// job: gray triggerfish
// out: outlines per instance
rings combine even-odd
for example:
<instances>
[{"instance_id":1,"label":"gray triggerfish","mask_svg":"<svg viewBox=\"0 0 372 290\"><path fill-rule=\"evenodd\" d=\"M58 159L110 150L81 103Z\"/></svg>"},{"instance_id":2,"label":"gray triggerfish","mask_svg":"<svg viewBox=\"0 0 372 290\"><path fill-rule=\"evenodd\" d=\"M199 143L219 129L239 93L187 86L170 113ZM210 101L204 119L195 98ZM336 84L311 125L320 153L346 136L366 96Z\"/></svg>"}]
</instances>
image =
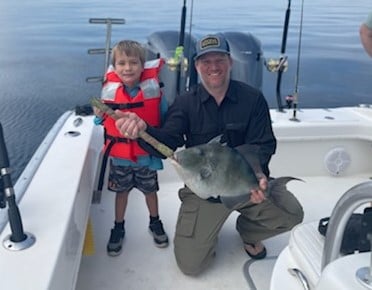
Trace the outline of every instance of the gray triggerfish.
<instances>
[{"instance_id":1,"label":"gray triggerfish","mask_svg":"<svg viewBox=\"0 0 372 290\"><path fill-rule=\"evenodd\" d=\"M225 206L231 209L237 208L241 205L248 202L250 197L250 191L259 187L257 178L255 172L250 164L245 157L247 152L241 151L224 145L219 142L220 137L216 137L206 144L199 145L175 152L172 162L178 174L188 188L201 198L206 199L211 197L220 199ZM268 196L274 191L283 189L290 180L301 180L293 177L280 177L269 181L265 195Z\"/></svg>"}]
</instances>

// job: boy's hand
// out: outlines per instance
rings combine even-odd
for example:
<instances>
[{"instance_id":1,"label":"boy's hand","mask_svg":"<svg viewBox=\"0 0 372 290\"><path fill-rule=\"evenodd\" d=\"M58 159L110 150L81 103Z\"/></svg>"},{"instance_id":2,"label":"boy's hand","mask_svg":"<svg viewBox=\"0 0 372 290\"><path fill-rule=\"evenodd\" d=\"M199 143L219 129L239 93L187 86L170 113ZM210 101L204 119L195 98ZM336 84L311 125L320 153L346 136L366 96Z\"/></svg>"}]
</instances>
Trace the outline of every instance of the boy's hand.
<instances>
[{"instance_id":1,"label":"boy's hand","mask_svg":"<svg viewBox=\"0 0 372 290\"><path fill-rule=\"evenodd\" d=\"M93 110L94 114L98 117L103 118L104 112L99 109L98 108L93 106Z\"/></svg>"}]
</instances>

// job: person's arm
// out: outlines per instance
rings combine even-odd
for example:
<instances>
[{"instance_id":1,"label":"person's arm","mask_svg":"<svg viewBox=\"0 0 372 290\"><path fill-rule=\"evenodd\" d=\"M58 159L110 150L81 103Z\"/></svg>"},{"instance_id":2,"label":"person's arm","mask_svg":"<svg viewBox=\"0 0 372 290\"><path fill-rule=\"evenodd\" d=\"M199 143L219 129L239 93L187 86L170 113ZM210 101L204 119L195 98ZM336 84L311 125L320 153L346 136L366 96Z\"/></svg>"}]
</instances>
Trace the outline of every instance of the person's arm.
<instances>
[{"instance_id":1,"label":"person's arm","mask_svg":"<svg viewBox=\"0 0 372 290\"><path fill-rule=\"evenodd\" d=\"M247 131L246 140L246 144L249 144L251 149L254 148L255 155L256 155L259 161L258 163L261 167L261 173L264 173L267 178L269 177L269 164L271 157L276 151L276 146L277 142L273 132L272 125L269 108L265 99L263 95L261 94L256 103L252 118Z\"/></svg>"},{"instance_id":2,"label":"person's arm","mask_svg":"<svg viewBox=\"0 0 372 290\"><path fill-rule=\"evenodd\" d=\"M253 203L259 203L266 199L264 192L267 188L268 184L268 179L263 172L260 162L259 155L259 147L254 145L244 144L233 148L235 148L247 161L252 168L256 175L258 182L258 188L251 191L250 201Z\"/></svg>"},{"instance_id":3,"label":"person's arm","mask_svg":"<svg viewBox=\"0 0 372 290\"><path fill-rule=\"evenodd\" d=\"M153 156L164 159L166 158L166 156L162 154L152 146L142 139L138 139L137 141L140 146L143 149ZM163 94L161 98L160 106L161 124L162 125L164 124L167 111L168 111L168 105L167 100ZM150 135L153 136L157 133L151 132L151 127L147 126L145 131Z\"/></svg>"},{"instance_id":4,"label":"person's arm","mask_svg":"<svg viewBox=\"0 0 372 290\"><path fill-rule=\"evenodd\" d=\"M268 106L264 97L261 93L255 104L245 139L246 139L246 143L242 145L235 147L245 158L251 166L258 180L258 189L251 190L250 201L257 204L260 203L266 199L265 193L264 193L267 188L268 184L269 170L268 165L272 155L275 153L276 147L276 140L272 130L270 114Z\"/></svg>"},{"instance_id":5,"label":"person's arm","mask_svg":"<svg viewBox=\"0 0 372 290\"><path fill-rule=\"evenodd\" d=\"M173 150L184 145L183 135L184 135L188 117L184 112L183 108L184 104L181 102L175 100L166 113L165 120L161 128L157 128L150 126L135 113L124 113L119 111L115 111L121 118L115 122L119 131L126 137L132 139L137 139L139 131L145 131L150 135ZM142 139L138 139L138 143L142 148L150 154L162 158L166 157L160 153L153 147Z\"/></svg>"},{"instance_id":6,"label":"person's arm","mask_svg":"<svg viewBox=\"0 0 372 290\"><path fill-rule=\"evenodd\" d=\"M363 46L365 50L370 57L372 57L372 12L371 12L368 17L366 21L360 27L360 31L359 29L360 35L360 39Z\"/></svg>"}]
</instances>

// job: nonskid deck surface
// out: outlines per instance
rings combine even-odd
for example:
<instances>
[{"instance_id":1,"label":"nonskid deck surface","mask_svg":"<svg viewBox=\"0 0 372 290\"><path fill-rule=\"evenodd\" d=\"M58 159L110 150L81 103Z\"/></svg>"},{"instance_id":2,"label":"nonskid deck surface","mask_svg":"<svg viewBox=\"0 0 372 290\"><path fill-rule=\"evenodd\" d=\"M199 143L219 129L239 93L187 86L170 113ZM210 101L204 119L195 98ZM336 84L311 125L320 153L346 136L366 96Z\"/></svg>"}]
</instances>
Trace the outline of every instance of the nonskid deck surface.
<instances>
[{"instance_id":1,"label":"nonskid deck surface","mask_svg":"<svg viewBox=\"0 0 372 290\"><path fill-rule=\"evenodd\" d=\"M109 257L106 252L106 245L113 222L113 216L114 194L106 191L101 204L92 206L91 213L95 246L95 254L90 257L83 257L77 285L77 289L176 289L227 289L234 285L239 288L245 288L247 284L244 277L242 268L248 257L244 251L238 234L235 230L233 215L223 227L220 237L215 264L199 277L187 277L177 267L173 252L173 239L178 209L180 203L177 196L177 190L182 184L175 181L175 183L162 184L159 193L159 200L160 216L170 239L170 245L166 248L157 248L154 244L151 236L148 232L149 217L143 195L138 190L133 190L130 195L126 217L126 234L121 255L117 257Z\"/></svg>"},{"instance_id":2,"label":"nonskid deck surface","mask_svg":"<svg viewBox=\"0 0 372 290\"><path fill-rule=\"evenodd\" d=\"M235 221L238 214L234 213L230 216L220 232L216 258L210 268L197 277L186 276L177 267L173 252L173 239L177 216L180 203L177 193L182 184L170 164L166 163L166 169L159 174L160 190L158 194L160 215L166 231L171 239L169 247L161 249L155 246L148 231L149 216L143 195L138 190L133 190L130 195L126 216L126 234L121 255L117 257L109 257L106 252L106 245L113 222L114 193L105 191L100 204L91 206L91 219L93 227L95 254L91 256L83 256L76 289L80 290L131 289L222 289L268 289L271 273L275 258L288 243L289 233L285 233L273 238L264 241L268 252L269 259L261 262L247 263L249 258L244 251L239 235L235 229ZM305 209L305 218L304 222L316 220L330 214L337 199L352 186L369 179L368 175L359 175L335 180L333 176L325 177L301 177L305 182L291 181L287 187L296 194Z\"/></svg>"}]
</instances>

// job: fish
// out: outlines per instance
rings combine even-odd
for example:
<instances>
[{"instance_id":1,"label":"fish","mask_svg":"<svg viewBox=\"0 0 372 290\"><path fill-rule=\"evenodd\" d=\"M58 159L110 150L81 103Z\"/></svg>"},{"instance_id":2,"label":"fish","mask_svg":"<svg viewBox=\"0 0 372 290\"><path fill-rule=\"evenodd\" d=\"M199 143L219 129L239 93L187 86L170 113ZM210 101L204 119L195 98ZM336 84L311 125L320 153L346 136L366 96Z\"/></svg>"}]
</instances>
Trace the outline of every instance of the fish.
<instances>
[{"instance_id":1,"label":"fish","mask_svg":"<svg viewBox=\"0 0 372 290\"><path fill-rule=\"evenodd\" d=\"M171 161L176 171L187 187L202 199L219 198L224 205L230 209L238 208L241 205L248 202L251 194L250 191L259 187L258 179L252 166L248 161L252 159L251 150L246 150L246 146L240 146L241 150L227 146L219 142L221 136L218 136L207 143L179 150L174 153L174 157ZM270 196L273 192L285 189L288 182L292 180L302 180L295 177L287 176L283 176L269 181L266 191L264 192L266 196Z\"/></svg>"}]
</instances>

